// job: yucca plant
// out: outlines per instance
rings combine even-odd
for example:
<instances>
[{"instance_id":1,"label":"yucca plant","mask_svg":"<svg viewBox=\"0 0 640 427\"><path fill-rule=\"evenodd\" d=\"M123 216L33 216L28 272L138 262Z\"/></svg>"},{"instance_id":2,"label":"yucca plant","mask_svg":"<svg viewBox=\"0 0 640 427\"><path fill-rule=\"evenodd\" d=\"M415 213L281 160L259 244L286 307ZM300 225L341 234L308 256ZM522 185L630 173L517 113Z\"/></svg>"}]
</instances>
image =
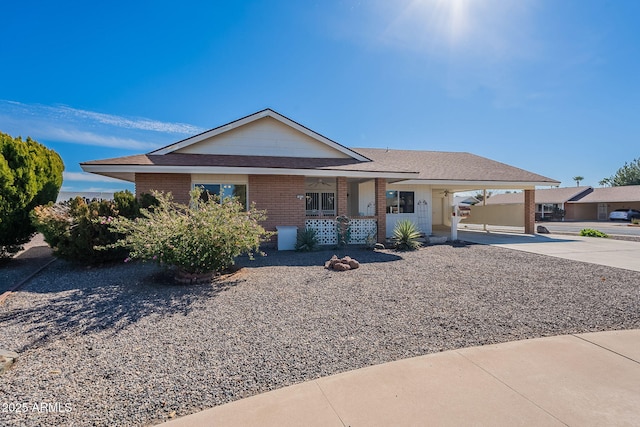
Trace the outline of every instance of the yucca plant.
<instances>
[{"instance_id":1,"label":"yucca plant","mask_svg":"<svg viewBox=\"0 0 640 427\"><path fill-rule=\"evenodd\" d=\"M298 231L296 243L295 248L296 251L309 252L316 250L318 246L319 242L317 236L317 230L310 228L306 228L303 230Z\"/></svg>"},{"instance_id":2,"label":"yucca plant","mask_svg":"<svg viewBox=\"0 0 640 427\"><path fill-rule=\"evenodd\" d=\"M415 250L422 246L422 243L417 240L422 236L417 226L411 220L403 220L396 223L393 233L393 239L396 250Z\"/></svg>"}]
</instances>

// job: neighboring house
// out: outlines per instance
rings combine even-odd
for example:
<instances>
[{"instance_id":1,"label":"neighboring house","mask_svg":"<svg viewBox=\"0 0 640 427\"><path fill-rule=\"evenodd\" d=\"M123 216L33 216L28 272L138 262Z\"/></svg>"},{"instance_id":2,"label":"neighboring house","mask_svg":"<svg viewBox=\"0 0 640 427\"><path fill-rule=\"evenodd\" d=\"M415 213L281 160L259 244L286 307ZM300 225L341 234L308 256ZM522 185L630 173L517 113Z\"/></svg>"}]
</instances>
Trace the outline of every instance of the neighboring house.
<instances>
[{"instance_id":1,"label":"neighboring house","mask_svg":"<svg viewBox=\"0 0 640 427\"><path fill-rule=\"evenodd\" d=\"M581 186L579 187L567 187L561 188L539 189L535 189L535 214L536 220L555 219L561 219L564 213L564 219L571 219L573 215L573 206L569 205L568 203L579 199L592 192L593 188L589 186ZM487 205L503 205L524 204L524 193L502 193L500 194L495 194L488 198L486 202Z\"/></svg>"},{"instance_id":2,"label":"neighboring house","mask_svg":"<svg viewBox=\"0 0 640 427\"><path fill-rule=\"evenodd\" d=\"M577 200L573 201L569 204L572 210L572 215L571 219L578 220L607 220L610 213L615 210L624 208L640 210L640 185L635 185L631 186L625 186L598 188L594 188L592 192Z\"/></svg>"},{"instance_id":3,"label":"neighboring house","mask_svg":"<svg viewBox=\"0 0 640 427\"><path fill-rule=\"evenodd\" d=\"M57 198L56 202L68 201L69 200L77 197L81 197L87 201L96 200L100 201L105 200L113 200L114 196L114 192L78 192L60 191Z\"/></svg>"},{"instance_id":4,"label":"neighboring house","mask_svg":"<svg viewBox=\"0 0 640 427\"><path fill-rule=\"evenodd\" d=\"M534 233L533 193L536 186L559 185L556 180L468 153L377 149L373 148L348 148L270 109L267 109L145 154L85 162L80 164L84 171L134 182L137 195L153 190L170 191L178 202L187 202L193 186L202 186L211 192L237 196L245 203L255 202L257 208L267 210L266 228L272 230L279 226L312 227L319 231L321 243L335 243L334 217L344 214L352 218L352 242L361 242L374 235L380 243L390 236L396 222L401 219L411 219L428 235L434 225L450 223L454 192L494 189L520 189L526 192L527 206L519 219L527 233Z\"/></svg>"},{"instance_id":5,"label":"neighboring house","mask_svg":"<svg viewBox=\"0 0 640 427\"><path fill-rule=\"evenodd\" d=\"M593 188L589 186L542 189L535 190L536 213L537 220L553 217L554 210L559 209L565 211L564 220L607 220L610 213L615 210L623 208L640 210L640 185L635 186L626 186L599 188ZM486 205L524 205L524 193L506 193L504 194L496 194L487 199Z\"/></svg>"}]
</instances>

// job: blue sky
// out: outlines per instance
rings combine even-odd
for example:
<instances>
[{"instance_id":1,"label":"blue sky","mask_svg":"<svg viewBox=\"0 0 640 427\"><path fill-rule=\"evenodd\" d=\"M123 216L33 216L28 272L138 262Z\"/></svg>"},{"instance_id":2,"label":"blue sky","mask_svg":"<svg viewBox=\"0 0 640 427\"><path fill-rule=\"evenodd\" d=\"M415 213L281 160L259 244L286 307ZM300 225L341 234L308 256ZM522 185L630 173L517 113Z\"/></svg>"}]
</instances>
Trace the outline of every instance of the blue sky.
<instances>
[{"instance_id":1,"label":"blue sky","mask_svg":"<svg viewBox=\"0 0 640 427\"><path fill-rule=\"evenodd\" d=\"M575 185L572 176L584 175L583 185L594 185L640 154L640 2L633 0L602 1L588 0L458 0L188 1L158 1L94 2L6 2L0 8L4 20L0 30L0 131L16 136L30 136L62 154L66 167L63 189L71 191L134 188L127 184L81 173L78 162L142 153L269 107L346 146L471 152L561 180L563 186Z\"/></svg>"}]
</instances>

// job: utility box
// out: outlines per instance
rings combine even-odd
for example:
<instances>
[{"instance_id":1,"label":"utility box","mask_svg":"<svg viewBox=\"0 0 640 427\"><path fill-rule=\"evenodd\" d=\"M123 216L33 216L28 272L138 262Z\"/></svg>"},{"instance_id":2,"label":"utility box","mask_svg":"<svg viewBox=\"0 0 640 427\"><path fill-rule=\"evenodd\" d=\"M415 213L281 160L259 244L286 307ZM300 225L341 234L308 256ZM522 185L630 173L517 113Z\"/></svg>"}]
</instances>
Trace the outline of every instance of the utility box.
<instances>
[{"instance_id":1,"label":"utility box","mask_svg":"<svg viewBox=\"0 0 640 427\"><path fill-rule=\"evenodd\" d=\"M278 250L294 250L297 238L297 234L298 226L276 226L277 234Z\"/></svg>"}]
</instances>

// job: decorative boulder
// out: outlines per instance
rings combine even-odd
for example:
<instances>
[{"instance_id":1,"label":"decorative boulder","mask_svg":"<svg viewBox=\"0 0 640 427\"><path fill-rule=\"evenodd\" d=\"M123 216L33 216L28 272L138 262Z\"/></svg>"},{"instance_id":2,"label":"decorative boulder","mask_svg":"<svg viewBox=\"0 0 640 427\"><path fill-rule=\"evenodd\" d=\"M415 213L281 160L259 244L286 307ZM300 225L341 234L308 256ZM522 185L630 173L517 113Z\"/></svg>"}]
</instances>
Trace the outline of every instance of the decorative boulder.
<instances>
[{"instance_id":1,"label":"decorative boulder","mask_svg":"<svg viewBox=\"0 0 640 427\"><path fill-rule=\"evenodd\" d=\"M544 234L548 234L550 233L548 229L545 227L541 225L538 225L537 228L537 233Z\"/></svg>"},{"instance_id":2,"label":"decorative boulder","mask_svg":"<svg viewBox=\"0 0 640 427\"><path fill-rule=\"evenodd\" d=\"M345 271L359 268L360 265L358 261L348 256L344 257L340 259L335 255L329 260L324 263L326 269L331 269L337 271Z\"/></svg>"}]
</instances>

